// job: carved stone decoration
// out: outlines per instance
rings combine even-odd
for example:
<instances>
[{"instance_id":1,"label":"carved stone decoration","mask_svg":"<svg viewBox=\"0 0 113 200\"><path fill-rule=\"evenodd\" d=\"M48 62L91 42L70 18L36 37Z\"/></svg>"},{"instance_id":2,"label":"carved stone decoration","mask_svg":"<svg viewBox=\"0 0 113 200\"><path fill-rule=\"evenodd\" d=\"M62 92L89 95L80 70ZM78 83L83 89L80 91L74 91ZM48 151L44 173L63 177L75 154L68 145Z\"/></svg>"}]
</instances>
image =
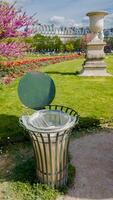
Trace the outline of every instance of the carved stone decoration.
<instances>
[{"instance_id":1,"label":"carved stone decoration","mask_svg":"<svg viewBox=\"0 0 113 200\"><path fill-rule=\"evenodd\" d=\"M86 14L89 18L90 22L90 29L93 36L92 40L88 43L87 44L86 60L85 61L83 65L83 69L80 75L81 76L111 76L110 74L106 72L106 65L104 61L105 54L104 51L104 47L106 44L104 41L104 36L103 32L104 24L104 18L108 13L104 11L99 11L95 12L90 12Z\"/></svg>"}]
</instances>

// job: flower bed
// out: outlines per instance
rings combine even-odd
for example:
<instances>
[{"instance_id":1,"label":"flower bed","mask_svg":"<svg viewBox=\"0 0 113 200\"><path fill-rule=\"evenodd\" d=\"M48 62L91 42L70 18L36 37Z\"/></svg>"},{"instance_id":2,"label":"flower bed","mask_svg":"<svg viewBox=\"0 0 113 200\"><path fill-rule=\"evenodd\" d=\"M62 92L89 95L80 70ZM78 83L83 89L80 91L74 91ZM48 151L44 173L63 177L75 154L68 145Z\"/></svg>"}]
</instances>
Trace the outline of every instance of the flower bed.
<instances>
[{"instance_id":1,"label":"flower bed","mask_svg":"<svg viewBox=\"0 0 113 200\"><path fill-rule=\"evenodd\" d=\"M80 55L74 54L69 54L71 55L56 56L50 57L46 57L34 59L30 59L13 61L1 61L0 64L0 75L2 83L8 84L12 80L19 76L23 75L23 73L33 70L35 70L37 71L39 67L44 66L46 66L50 64L53 64L65 61L66 60L71 60L80 57Z\"/></svg>"}]
</instances>

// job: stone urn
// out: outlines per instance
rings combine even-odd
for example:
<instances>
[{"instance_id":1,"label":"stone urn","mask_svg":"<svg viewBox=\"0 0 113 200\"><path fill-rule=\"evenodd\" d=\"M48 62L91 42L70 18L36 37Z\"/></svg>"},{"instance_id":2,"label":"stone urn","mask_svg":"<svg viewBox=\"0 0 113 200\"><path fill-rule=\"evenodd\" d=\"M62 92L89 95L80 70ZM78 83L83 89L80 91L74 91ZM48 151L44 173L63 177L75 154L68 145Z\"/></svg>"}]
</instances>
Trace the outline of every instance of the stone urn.
<instances>
[{"instance_id":1,"label":"stone urn","mask_svg":"<svg viewBox=\"0 0 113 200\"><path fill-rule=\"evenodd\" d=\"M90 12L85 15L89 17L90 26L89 26L91 33L91 40L87 45L86 59L83 65L83 68L81 73L80 76L110 76L110 74L106 72L106 65L104 61L105 54L104 51L104 47L106 44L104 41L104 36L103 32L104 26L104 17L109 14L108 13L104 11L97 11L93 12Z\"/></svg>"},{"instance_id":2,"label":"stone urn","mask_svg":"<svg viewBox=\"0 0 113 200\"><path fill-rule=\"evenodd\" d=\"M86 14L89 18L90 22L90 27L89 27L94 36L93 40L91 41L95 43L97 42L97 43L102 41L103 43L104 36L103 32L104 26L104 16L108 15L108 13L104 11L98 11L96 12L90 12Z\"/></svg>"}]
</instances>

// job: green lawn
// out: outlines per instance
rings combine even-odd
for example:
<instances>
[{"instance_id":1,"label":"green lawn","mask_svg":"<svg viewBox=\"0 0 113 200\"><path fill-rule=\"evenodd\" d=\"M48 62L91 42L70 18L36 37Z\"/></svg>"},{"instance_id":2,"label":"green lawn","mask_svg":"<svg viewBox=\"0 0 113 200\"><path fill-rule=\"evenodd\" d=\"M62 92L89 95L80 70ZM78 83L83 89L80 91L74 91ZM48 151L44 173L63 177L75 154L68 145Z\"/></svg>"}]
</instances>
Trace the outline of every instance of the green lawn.
<instances>
[{"instance_id":1,"label":"green lawn","mask_svg":"<svg viewBox=\"0 0 113 200\"><path fill-rule=\"evenodd\" d=\"M80 118L79 127L80 131L78 132L80 136L81 131L88 128L92 128L108 121L108 124L112 125L113 113L113 77L80 77L74 74L75 72L81 70L83 61L83 59L75 59L77 60L67 61L62 63L50 65L40 70L47 73L53 78L56 86L56 95L55 99L53 103L68 106L74 109L79 112ZM26 141L19 143L15 143L0 147L0 170L0 198L5 199L14 200L12 199L21 200L54 200L59 193L59 191L50 188L45 185L38 184L36 178L35 169L35 165L33 155L32 147L30 143ZM24 134L23 129L19 126L18 119L26 109L21 103L18 97L17 90L19 78L8 85L1 85L0 88L1 93L0 98L0 142L14 140L21 139ZM106 60L108 64L108 71L113 74L113 56L109 56ZM68 169L70 173L69 178L74 177L74 168L72 167ZM76 134L76 130L74 133Z\"/></svg>"},{"instance_id":2,"label":"green lawn","mask_svg":"<svg viewBox=\"0 0 113 200\"><path fill-rule=\"evenodd\" d=\"M52 77L55 82L57 91L56 92L56 97L54 103L61 104L74 108L80 115L83 120L89 118L90 121L93 117L93 119L97 119L103 121L110 121L113 116L113 77L83 77L75 76L75 72L80 70L81 69L81 65L83 62L82 58L78 60L75 60L70 62L62 63L55 66L50 65L42 70L43 71L47 73ZM106 61L108 65L108 72L112 73L113 75L113 56L106 57Z\"/></svg>"},{"instance_id":3,"label":"green lawn","mask_svg":"<svg viewBox=\"0 0 113 200\"><path fill-rule=\"evenodd\" d=\"M111 121L113 118L113 77L80 77L74 74L75 72L80 70L84 59L76 59L71 61L67 61L62 63L51 65L41 69L43 71L49 74L53 79L55 83L56 87L56 96L53 104L61 104L70 107L74 109L79 113L80 117L80 126L84 128L88 126L92 126L101 122ZM9 85L1 85L0 88L1 93L0 98L0 135L1 139L9 137L15 137L19 136L19 137L23 135L23 131L18 125L18 118L25 110L24 106L21 103L18 97L17 90L19 79L14 81ZM108 56L106 60L108 64L108 71L113 73L113 56Z\"/></svg>"}]
</instances>

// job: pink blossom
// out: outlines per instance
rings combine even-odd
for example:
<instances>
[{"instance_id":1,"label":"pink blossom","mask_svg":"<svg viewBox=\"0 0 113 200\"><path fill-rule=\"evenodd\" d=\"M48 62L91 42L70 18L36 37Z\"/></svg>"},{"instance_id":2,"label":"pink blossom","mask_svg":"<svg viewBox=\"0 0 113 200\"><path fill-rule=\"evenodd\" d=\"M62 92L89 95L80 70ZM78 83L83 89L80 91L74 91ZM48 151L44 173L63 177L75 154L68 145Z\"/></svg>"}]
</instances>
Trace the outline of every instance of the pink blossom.
<instances>
[{"instance_id":1,"label":"pink blossom","mask_svg":"<svg viewBox=\"0 0 113 200\"><path fill-rule=\"evenodd\" d=\"M33 16L27 16L26 13L22 13L22 11L15 8L15 4L11 5L8 3L1 1L0 2L0 39L2 40L6 38L23 37L30 36L33 32L34 31L33 26L38 21L34 20ZM1 40L0 49L0 54L6 56L17 56L24 52L25 50L25 44L16 43L16 42L10 44L8 43L2 43L2 41Z\"/></svg>"},{"instance_id":2,"label":"pink blossom","mask_svg":"<svg viewBox=\"0 0 113 200\"><path fill-rule=\"evenodd\" d=\"M8 44L4 43L1 43L0 46L0 55L4 55L8 57L8 56L13 57L13 56L17 57L18 56L26 51L26 47L25 43L23 43L13 42Z\"/></svg>"}]
</instances>

